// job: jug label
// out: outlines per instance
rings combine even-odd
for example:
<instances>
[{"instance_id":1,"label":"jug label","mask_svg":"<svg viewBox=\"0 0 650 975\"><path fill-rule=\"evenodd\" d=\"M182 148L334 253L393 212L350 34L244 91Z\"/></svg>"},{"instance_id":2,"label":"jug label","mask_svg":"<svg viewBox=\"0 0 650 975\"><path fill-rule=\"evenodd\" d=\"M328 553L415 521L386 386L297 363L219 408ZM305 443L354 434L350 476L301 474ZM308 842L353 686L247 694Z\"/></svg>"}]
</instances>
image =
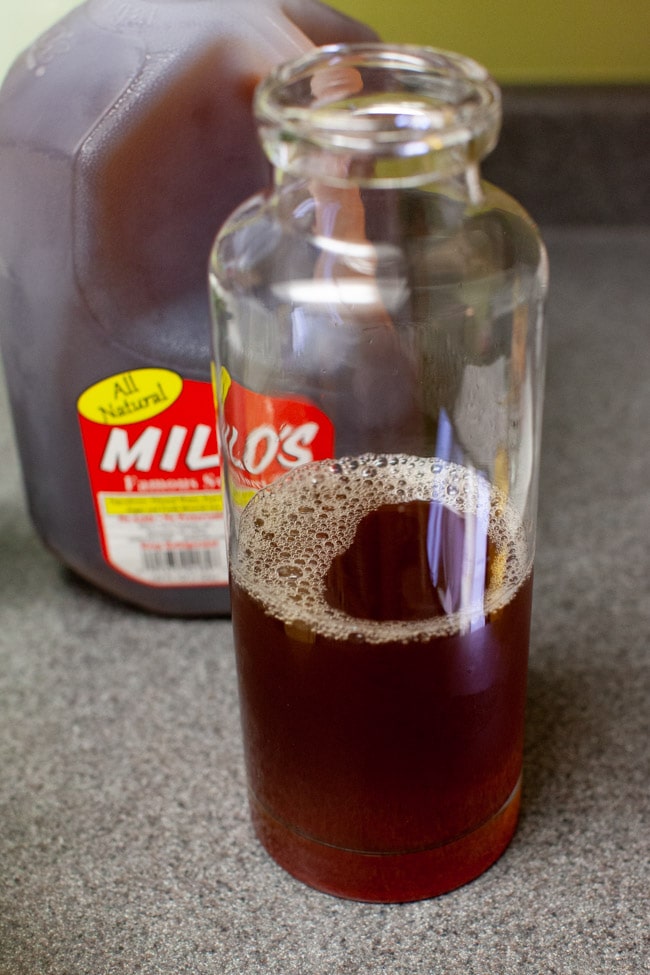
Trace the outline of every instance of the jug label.
<instances>
[{"instance_id":1,"label":"jug label","mask_svg":"<svg viewBox=\"0 0 650 975\"><path fill-rule=\"evenodd\" d=\"M334 444L334 427L327 415L307 399L299 397L272 397L254 392L234 381L226 370L221 370L221 401L223 405L223 449L228 461L230 494L235 510L242 510L257 491L291 469L316 460L324 460L333 456Z\"/></svg>"},{"instance_id":2,"label":"jug label","mask_svg":"<svg viewBox=\"0 0 650 975\"><path fill-rule=\"evenodd\" d=\"M77 402L78 416L104 556L111 566L133 579L152 586L198 586L227 584L227 567L221 483L221 467L216 434L213 389L209 382L187 380L169 369L140 368L113 375L84 390Z\"/></svg>"}]
</instances>

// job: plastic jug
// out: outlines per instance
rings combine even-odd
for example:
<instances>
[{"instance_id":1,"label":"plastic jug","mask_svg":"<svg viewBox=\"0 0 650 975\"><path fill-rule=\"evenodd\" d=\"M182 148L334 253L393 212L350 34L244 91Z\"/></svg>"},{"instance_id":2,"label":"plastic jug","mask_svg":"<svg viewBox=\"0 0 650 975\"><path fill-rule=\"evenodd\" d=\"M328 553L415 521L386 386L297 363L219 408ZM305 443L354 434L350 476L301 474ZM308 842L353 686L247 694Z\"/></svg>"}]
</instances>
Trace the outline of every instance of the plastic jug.
<instances>
[{"instance_id":1,"label":"plastic jug","mask_svg":"<svg viewBox=\"0 0 650 975\"><path fill-rule=\"evenodd\" d=\"M223 615L229 608L220 467L210 369L209 306L206 281L208 254L217 229L233 206L267 183L267 167L249 108L255 82L275 65L316 44L370 37L370 30L314 0L87 0L43 35L15 62L0 92L0 340L30 514L44 542L67 566L99 587L142 608L173 615Z\"/></svg>"}]
</instances>

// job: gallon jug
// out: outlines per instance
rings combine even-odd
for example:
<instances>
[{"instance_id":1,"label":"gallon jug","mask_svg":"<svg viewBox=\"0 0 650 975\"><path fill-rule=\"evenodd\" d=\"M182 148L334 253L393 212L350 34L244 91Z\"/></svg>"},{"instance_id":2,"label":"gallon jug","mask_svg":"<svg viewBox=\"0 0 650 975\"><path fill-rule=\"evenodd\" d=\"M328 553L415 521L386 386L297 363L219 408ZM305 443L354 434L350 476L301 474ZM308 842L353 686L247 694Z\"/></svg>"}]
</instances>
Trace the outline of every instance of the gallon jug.
<instances>
[{"instance_id":1,"label":"gallon jug","mask_svg":"<svg viewBox=\"0 0 650 975\"><path fill-rule=\"evenodd\" d=\"M0 340L30 516L45 544L71 569L105 591L143 608L170 615L211 615L229 612L220 458L215 431L215 407L210 372L209 306L206 283L207 261L213 236L232 207L265 184L268 172L249 109L254 85L275 65L317 44L370 37L369 29L312 0L87 0L41 37L13 65L0 92Z\"/></svg>"}]
</instances>

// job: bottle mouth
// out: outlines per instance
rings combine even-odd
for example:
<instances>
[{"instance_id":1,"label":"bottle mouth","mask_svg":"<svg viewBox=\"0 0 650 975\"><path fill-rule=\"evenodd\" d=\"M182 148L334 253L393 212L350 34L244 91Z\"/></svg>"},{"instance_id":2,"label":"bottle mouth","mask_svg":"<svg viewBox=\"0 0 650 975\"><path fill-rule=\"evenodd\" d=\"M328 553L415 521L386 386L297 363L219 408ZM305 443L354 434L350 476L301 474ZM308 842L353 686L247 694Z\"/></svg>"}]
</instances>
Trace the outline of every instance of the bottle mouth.
<instances>
[{"instance_id":1,"label":"bottle mouth","mask_svg":"<svg viewBox=\"0 0 650 975\"><path fill-rule=\"evenodd\" d=\"M282 170L314 174L337 181L343 178L372 183L420 182L445 175L479 160L495 147L501 120L501 91L483 66L465 56L433 48L368 43L324 46L280 66L257 87L254 107L262 141L270 160Z\"/></svg>"}]
</instances>

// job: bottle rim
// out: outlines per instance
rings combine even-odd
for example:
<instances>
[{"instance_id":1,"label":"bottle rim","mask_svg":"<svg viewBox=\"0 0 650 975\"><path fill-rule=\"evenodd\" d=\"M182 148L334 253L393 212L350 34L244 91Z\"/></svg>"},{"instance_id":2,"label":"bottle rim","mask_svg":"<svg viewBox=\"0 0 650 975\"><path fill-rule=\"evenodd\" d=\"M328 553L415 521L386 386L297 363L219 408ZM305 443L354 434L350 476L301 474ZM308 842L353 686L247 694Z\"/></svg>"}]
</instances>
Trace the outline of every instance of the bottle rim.
<instances>
[{"instance_id":1,"label":"bottle rim","mask_svg":"<svg viewBox=\"0 0 650 975\"><path fill-rule=\"evenodd\" d=\"M427 170L423 160L437 153L436 171L458 168L461 157L476 161L486 155L496 144L501 118L501 92L484 66L464 55L432 47L377 43L339 44L317 48L275 69L256 89L254 106L261 137L271 161L287 169L303 169L317 151L365 157L410 160L410 170Z\"/></svg>"}]
</instances>

